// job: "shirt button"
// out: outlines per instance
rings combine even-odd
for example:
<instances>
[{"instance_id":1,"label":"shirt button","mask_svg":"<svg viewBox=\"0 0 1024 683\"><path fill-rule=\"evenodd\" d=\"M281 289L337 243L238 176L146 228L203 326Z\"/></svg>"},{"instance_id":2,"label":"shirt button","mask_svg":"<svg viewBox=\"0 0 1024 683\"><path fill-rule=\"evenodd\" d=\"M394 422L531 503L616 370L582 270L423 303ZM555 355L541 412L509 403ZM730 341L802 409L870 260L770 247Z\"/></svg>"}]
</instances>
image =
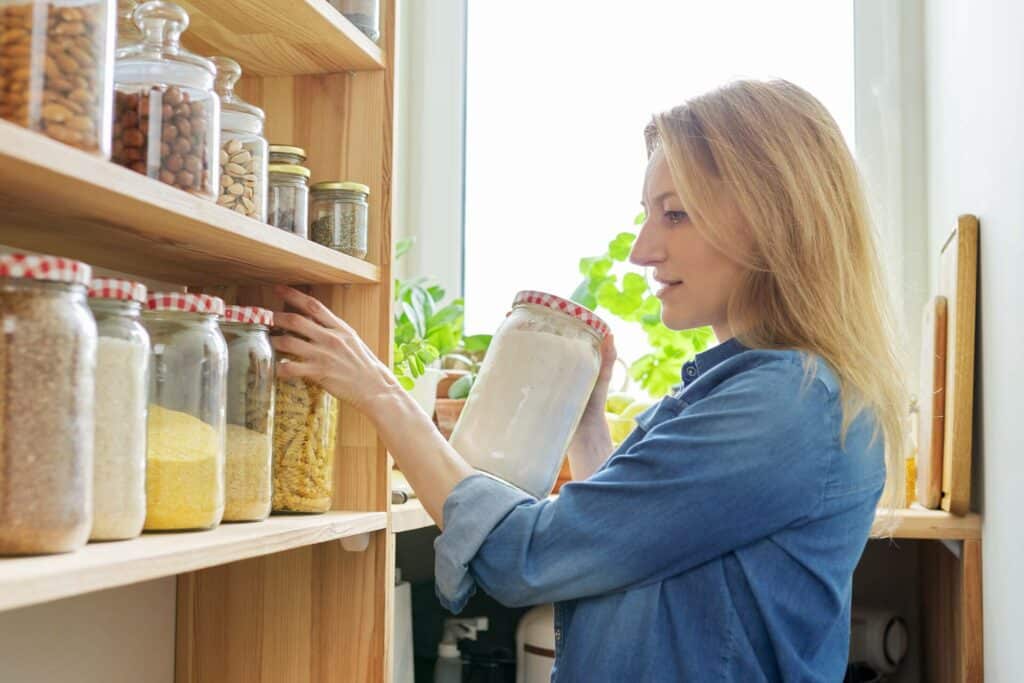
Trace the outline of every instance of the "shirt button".
<instances>
[{"instance_id":1,"label":"shirt button","mask_svg":"<svg viewBox=\"0 0 1024 683\"><path fill-rule=\"evenodd\" d=\"M696 368L693 366L687 366L685 370L686 377L692 378L696 376L697 372Z\"/></svg>"}]
</instances>

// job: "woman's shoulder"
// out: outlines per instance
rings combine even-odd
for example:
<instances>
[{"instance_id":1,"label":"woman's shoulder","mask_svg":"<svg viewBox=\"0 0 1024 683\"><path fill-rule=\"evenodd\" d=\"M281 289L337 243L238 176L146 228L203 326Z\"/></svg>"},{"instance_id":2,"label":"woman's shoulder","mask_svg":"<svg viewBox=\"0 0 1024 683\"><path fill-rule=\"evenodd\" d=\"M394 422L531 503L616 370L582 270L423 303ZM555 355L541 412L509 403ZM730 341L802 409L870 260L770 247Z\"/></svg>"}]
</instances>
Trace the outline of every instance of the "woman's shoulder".
<instances>
[{"instance_id":1,"label":"woman's shoulder","mask_svg":"<svg viewBox=\"0 0 1024 683\"><path fill-rule=\"evenodd\" d=\"M722 392L742 392L750 398L760 398L775 402L798 398L809 393L821 403L833 405L839 397L839 381L836 372L825 360L816 354L797 349L747 349L723 362L707 374L704 395Z\"/></svg>"}]
</instances>

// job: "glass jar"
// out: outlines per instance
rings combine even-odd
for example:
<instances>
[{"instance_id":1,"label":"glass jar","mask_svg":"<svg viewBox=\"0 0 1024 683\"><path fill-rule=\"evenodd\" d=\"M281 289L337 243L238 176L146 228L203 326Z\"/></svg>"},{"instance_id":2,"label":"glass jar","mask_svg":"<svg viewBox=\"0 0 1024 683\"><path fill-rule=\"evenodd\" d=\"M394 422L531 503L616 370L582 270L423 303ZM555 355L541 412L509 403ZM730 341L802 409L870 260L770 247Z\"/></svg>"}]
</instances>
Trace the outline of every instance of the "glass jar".
<instances>
[{"instance_id":1,"label":"glass jar","mask_svg":"<svg viewBox=\"0 0 1024 683\"><path fill-rule=\"evenodd\" d=\"M306 161L307 157L305 150L299 147L284 145L272 145L269 146L269 164L278 164L301 165Z\"/></svg>"},{"instance_id":2,"label":"glass jar","mask_svg":"<svg viewBox=\"0 0 1024 683\"><path fill-rule=\"evenodd\" d=\"M269 516L271 507L272 432L274 417L274 360L268 332L273 320L271 311L255 307L227 306L221 324L228 351L227 420L225 480L226 484L226 501L224 521L259 521Z\"/></svg>"},{"instance_id":3,"label":"glass jar","mask_svg":"<svg viewBox=\"0 0 1024 683\"><path fill-rule=\"evenodd\" d=\"M222 299L200 294L156 293L148 296L148 309L143 319L152 341L151 375L149 397L146 492L147 500L146 530L180 530L210 528L221 522L225 503L224 484L227 347L217 322L224 309Z\"/></svg>"},{"instance_id":4,"label":"glass jar","mask_svg":"<svg viewBox=\"0 0 1024 683\"><path fill-rule=\"evenodd\" d=\"M96 321L98 336L96 376L93 517L91 540L117 540L133 538L141 533L146 515L146 442L148 387L148 370L151 350L148 334L140 321L141 306L146 300L146 287L142 284L116 279L100 278L92 281L89 291L89 304Z\"/></svg>"},{"instance_id":5,"label":"glass jar","mask_svg":"<svg viewBox=\"0 0 1024 683\"><path fill-rule=\"evenodd\" d=\"M338 416L338 400L329 393L316 385L301 379L277 379L276 386L273 445L273 510L279 512L321 513L331 509L333 489L333 466ZM284 357L280 362L287 363L291 359Z\"/></svg>"},{"instance_id":6,"label":"glass jar","mask_svg":"<svg viewBox=\"0 0 1024 683\"><path fill-rule=\"evenodd\" d=\"M515 296L513 309L495 335L450 441L454 448L475 468L499 478L538 498L546 497L554 485L562 461L594 387L600 370L600 346L608 331L607 325L591 311L573 302L540 292L524 291Z\"/></svg>"},{"instance_id":7,"label":"glass jar","mask_svg":"<svg viewBox=\"0 0 1024 683\"><path fill-rule=\"evenodd\" d=\"M379 0L331 0L331 4L337 8L340 12L371 40L375 42L379 39Z\"/></svg>"},{"instance_id":8,"label":"glass jar","mask_svg":"<svg viewBox=\"0 0 1024 683\"><path fill-rule=\"evenodd\" d=\"M138 0L118 0L117 5L116 28L116 47L121 48L141 41L142 35L135 23L134 18L134 12L138 5Z\"/></svg>"},{"instance_id":9,"label":"glass jar","mask_svg":"<svg viewBox=\"0 0 1024 683\"><path fill-rule=\"evenodd\" d=\"M301 166L285 164L269 164L269 177L268 208L268 222L272 225L305 238L308 236L307 214L309 193L308 182L310 175L309 169Z\"/></svg>"},{"instance_id":10,"label":"glass jar","mask_svg":"<svg viewBox=\"0 0 1024 683\"><path fill-rule=\"evenodd\" d=\"M364 260L367 256L368 226L368 186L352 182L321 182L313 185L310 190L310 237L313 241L333 249Z\"/></svg>"},{"instance_id":11,"label":"glass jar","mask_svg":"<svg viewBox=\"0 0 1024 683\"><path fill-rule=\"evenodd\" d=\"M226 57L211 57L217 71L216 90L221 99L221 148L219 154L220 182L217 203L249 217L266 223L268 144L263 136L265 117L263 110L245 102L234 93L233 88L242 73L241 67L233 60Z\"/></svg>"},{"instance_id":12,"label":"glass jar","mask_svg":"<svg viewBox=\"0 0 1024 683\"><path fill-rule=\"evenodd\" d=\"M90 532L92 509L94 380L96 356L96 326L86 304L86 286L90 277L89 265L51 256L12 254L0 256L0 322L5 333L0 337L0 512L0 555L68 552L85 545Z\"/></svg>"},{"instance_id":13,"label":"glass jar","mask_svg":"<svg viewBox=\"0 0 1024 683\"><path fill-rule=\"evenodd\" d=\"M143 36L141 42L118 49L116 54L112 159L119 164L178 188L213 200L217 198L219 185L220 103L214 91L214 65L209 61L185 50L179 46L180 35L188 26L188 15L179 5L161 0L152 0L139 6L134 13L134 20Z\"/></svg>"},{"instance_id":14,"label":"glass jar","mask_svg":"<svg viewBox=\"0 0 1024 683\"><path fill-rule=\"evenodd\" d=\"M0 117L106 159L111 155L110 133L112 74L115 26L115 0L0 0Z\"/></svg>"}]
</instances>

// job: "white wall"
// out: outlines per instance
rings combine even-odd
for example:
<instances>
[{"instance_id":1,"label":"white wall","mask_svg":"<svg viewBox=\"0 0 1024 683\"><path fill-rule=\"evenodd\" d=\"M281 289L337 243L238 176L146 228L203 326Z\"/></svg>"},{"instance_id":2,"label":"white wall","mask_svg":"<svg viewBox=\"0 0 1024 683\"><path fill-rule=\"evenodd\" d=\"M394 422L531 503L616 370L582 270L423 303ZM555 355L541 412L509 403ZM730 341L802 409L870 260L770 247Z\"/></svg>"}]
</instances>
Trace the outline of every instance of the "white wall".
<instances>
[{"instance_id":1,"label":"white wall","mask_svg":"<svg viewBox=\"0 0 1024 683\"><path fill-rule=\"evenodd\" d=\"M1020 389L1024 381L1024 283L1021 266L1024 262L1024 25L1024 4L1016 0L927 0L926 7L928 178L931 271L934 284L938 251L960 212L978 214L981 226L980 291L975 442L976 488L974 500L984 515L983 535L985 680L995 683L1019 681L1024 671L1024 583L1020 580L1024 563L1024 533L1021 529L1021 493L1024 489L1024 434L1020 427Z\"/></svg>"},{"instance_id":2,"label":"white wall","mask_svg":"<svg viewBox=\"0 0 1024 683\"><path fill-rule=\"evenodd\" d=\"M19 683L174 683L176 580L172 577L11 611L0 613L0 682Z\"/></svg>"}]
</instances>

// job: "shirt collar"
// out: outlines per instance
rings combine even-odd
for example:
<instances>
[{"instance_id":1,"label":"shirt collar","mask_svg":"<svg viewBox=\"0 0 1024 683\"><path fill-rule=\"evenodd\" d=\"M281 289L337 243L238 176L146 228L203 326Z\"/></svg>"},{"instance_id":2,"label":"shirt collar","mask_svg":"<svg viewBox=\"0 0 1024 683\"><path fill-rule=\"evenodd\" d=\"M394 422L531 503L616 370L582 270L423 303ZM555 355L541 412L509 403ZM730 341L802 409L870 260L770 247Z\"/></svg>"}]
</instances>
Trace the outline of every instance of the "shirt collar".
<instances>
[{"instance_id":1,"label":"shirt collar","mask_svg":"<svg viewBox=\"0 0 1024 683\"><path fill-rule=\"evenodd\" d=\"M681 374L684 385L690 384L702 375L721 363L747 350L749 350L734 337L698 354L691 360L683 365Z\"/></svg>"}]
</instances>

